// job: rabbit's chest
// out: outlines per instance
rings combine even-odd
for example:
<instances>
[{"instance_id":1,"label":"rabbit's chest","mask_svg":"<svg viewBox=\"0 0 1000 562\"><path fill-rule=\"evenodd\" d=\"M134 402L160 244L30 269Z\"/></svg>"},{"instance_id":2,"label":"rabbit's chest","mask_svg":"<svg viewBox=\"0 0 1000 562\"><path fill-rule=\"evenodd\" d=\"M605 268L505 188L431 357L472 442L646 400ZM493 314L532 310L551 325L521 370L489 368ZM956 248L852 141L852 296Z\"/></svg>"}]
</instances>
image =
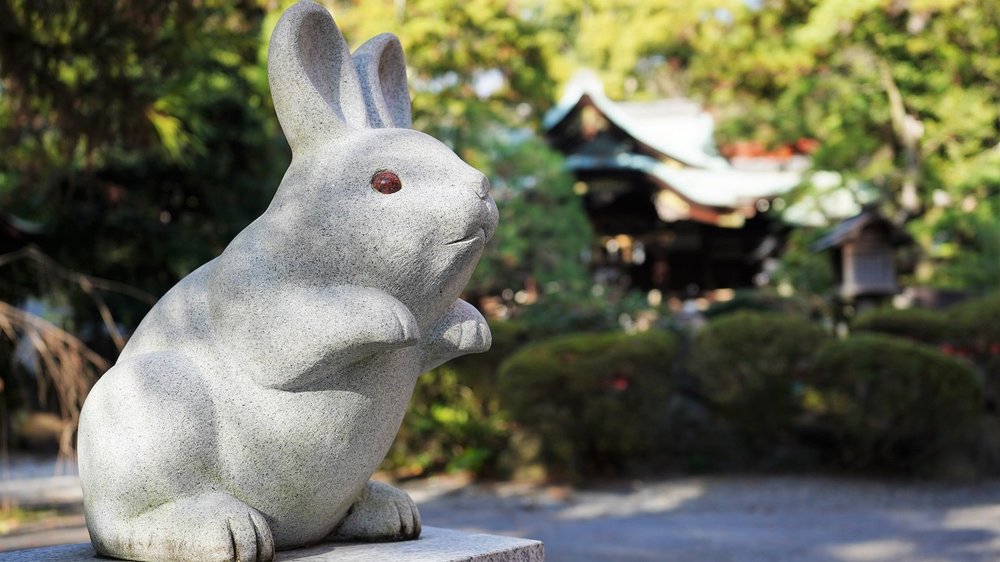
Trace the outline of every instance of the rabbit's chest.
<instances>
[{"instance_id":1,"label":"rabbit's chest","mask_svg":"<svg viewBox=\"0 0 1000 562\"><path fill-rule=\"evenodd\" d=\"M322 472L344 470L340 463L349 464L371 457L370 463L380 462L398 429L412 393L414 375L391 361L369 363L370 372L352 376L353 383L334 388L309 392L269 392L270 396L255 406L254 420L238 429L239 433L251 432L250 441L258 444L261 454L271 462L292 469ZM391 372L397 376L385 376Z\"/></svg>"},{"instance_id":2,"label":"rabbit's chest","mask_svg":"<svg viewBox=\"0 0 1000 562\"><path fill-rule=\"evenodd\" d=\"M356 366L354 370L336 374L338 383L323 390L304 392L265 391L253 399L227 405L234 410L221 430L241 437L233 440L236 445L223 451L223 461L238 488L280 524L317 534L326 531L342 517L387 452L397 432L408 404L419 367L405 356L385 355Z\"/></svg>"}]
</instances>

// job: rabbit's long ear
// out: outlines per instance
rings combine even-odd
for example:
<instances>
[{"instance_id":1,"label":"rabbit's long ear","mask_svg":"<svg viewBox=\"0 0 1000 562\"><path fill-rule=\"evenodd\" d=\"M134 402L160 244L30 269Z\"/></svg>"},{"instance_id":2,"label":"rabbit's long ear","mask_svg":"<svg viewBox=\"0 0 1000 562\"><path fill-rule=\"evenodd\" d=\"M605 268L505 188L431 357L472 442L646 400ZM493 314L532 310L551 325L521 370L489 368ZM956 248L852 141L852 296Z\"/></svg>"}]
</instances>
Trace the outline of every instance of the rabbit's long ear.
<instances>
[{"instance_id":1,"label":"rabbit's long ear","mask_svg":"<svg viewBox=\"0 0 1000 562\"><path fill-rule=\"evenodd\" d=\"M367 126L367 112L358 77L347 44L328 11L314 2L304 0L292 6L281 17L270 39L268 58L268 77L276 112L287 139L293 149L310 144L318 139L335 137L345 134L352 128L363 128Z\"/></svg>"},{"instance_id":2,"label":"rabbit's long ear","mask_svg":"<svg viewBox=\"0 0 1000 562\"><path fill-rule=\"evenodd\" d=\"M383 33L372 38L357 49L353 54L354 63L360 77L362 90L366 100L369 124L374 127L410 128L412 124L411 109L403 50L397 37L391 34Z\"/></svg>"}]
</instances>

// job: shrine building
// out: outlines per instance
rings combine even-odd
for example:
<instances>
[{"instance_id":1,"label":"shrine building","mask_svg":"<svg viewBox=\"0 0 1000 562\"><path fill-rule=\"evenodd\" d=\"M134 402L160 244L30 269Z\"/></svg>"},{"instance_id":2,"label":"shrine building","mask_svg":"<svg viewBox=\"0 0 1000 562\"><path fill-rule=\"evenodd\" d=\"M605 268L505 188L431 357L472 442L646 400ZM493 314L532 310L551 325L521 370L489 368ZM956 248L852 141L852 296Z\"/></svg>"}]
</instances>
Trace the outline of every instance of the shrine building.
<instances>
[{"instance_id":1,"label":"shrine building","mask_svg":"<svg viewBox=\"0 0 1000 562\"><path fill-rule=\"evenodd\" d=\"M664 295L686 297L754 286L765 260L779 246L777 216L786 204L783 197L802 182L803 172L809 165L808 155L793 152L776 156L724 158L713 143L714 118L695 102L685 99L620 102L607 99L599 82L590 76L579 76L570 83L561 101L547 113L543 124L550 144L566 156L568 166L576 178L574 190L581 198L600 244L592 253L592 264L596 282L650 291L656 289Z\"/></svg>"}]
</instances>

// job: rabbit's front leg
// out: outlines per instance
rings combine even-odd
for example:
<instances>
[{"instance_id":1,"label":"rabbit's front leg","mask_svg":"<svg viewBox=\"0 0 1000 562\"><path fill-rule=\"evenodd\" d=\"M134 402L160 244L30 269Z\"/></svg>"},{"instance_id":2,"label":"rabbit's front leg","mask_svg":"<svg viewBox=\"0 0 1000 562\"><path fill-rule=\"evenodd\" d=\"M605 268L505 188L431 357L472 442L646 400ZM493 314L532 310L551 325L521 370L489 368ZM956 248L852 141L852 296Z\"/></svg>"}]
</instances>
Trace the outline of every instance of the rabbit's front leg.
<instances>
[{"instance_id":1,"label":"rabbit's front leg","mask_svg":"<svg viewBox=\"0 0 1000 562\"><path fill-rule=\"evenodd\" d=\"M221 326L225 343L240 357L248 375L262 386L290 391L307 390L318 384L329 384L328 378L350 365L380 352L416 345L420 338L417 322L410 310L400 301L383 291L367 287L338 286L322 288L288 287L241 302L242 306L219 307L215 325Z\"/></svg>"},{"instance_id":2,"label":"rabbit's front leg","mask_svg":"<svg viewBox=\"0 0 1000 562\"><path fill-rule=\"evenodd\" d=\"M421 532L421 522L418 508L407 493L386 484L370 480L343 520L325 540L337 542L358 541L386 541L405 540L418 538Z\"/></svg>"},{"instance_id":3,"label":"rabbit's front leg","mask_svg":"<svg viewBox=\"0 0 1000 562\"><path fill-rule=\"evenodd\" d=\"M492 339L488 324L482 315L475 307L459 298L442 317L422 344L422 371L427 371L436 367L451 359L463 355L488 351L492 343Z\"/></svg>"}]
</instances>

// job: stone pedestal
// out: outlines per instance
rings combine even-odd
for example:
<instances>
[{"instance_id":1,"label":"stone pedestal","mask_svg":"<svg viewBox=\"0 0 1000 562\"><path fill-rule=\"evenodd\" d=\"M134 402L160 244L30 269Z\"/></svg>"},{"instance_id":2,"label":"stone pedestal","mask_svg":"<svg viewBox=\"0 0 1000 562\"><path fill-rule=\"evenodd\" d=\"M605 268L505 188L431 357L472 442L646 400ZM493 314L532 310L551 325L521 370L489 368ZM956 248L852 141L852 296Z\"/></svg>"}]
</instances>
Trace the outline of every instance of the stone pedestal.
<instances>
[{"instance_id":1,"label":"stone pedestal","mask_svg":"<svg viewBox=\"0 0 1000 562\"><path fill-rule=\"evenodd\" d=\"M419 540L388 543L326 544L308 548L278 553L275 561L286 562L365 562L381 560L389 560L399 562L544 562L544 548L542 542L509 537L465 532L425 526ZM49 561L54 562L73 562L98 560L89 543L78 544L0 553L0 559L9 562Z\"/></svg>"}]
</instances>

